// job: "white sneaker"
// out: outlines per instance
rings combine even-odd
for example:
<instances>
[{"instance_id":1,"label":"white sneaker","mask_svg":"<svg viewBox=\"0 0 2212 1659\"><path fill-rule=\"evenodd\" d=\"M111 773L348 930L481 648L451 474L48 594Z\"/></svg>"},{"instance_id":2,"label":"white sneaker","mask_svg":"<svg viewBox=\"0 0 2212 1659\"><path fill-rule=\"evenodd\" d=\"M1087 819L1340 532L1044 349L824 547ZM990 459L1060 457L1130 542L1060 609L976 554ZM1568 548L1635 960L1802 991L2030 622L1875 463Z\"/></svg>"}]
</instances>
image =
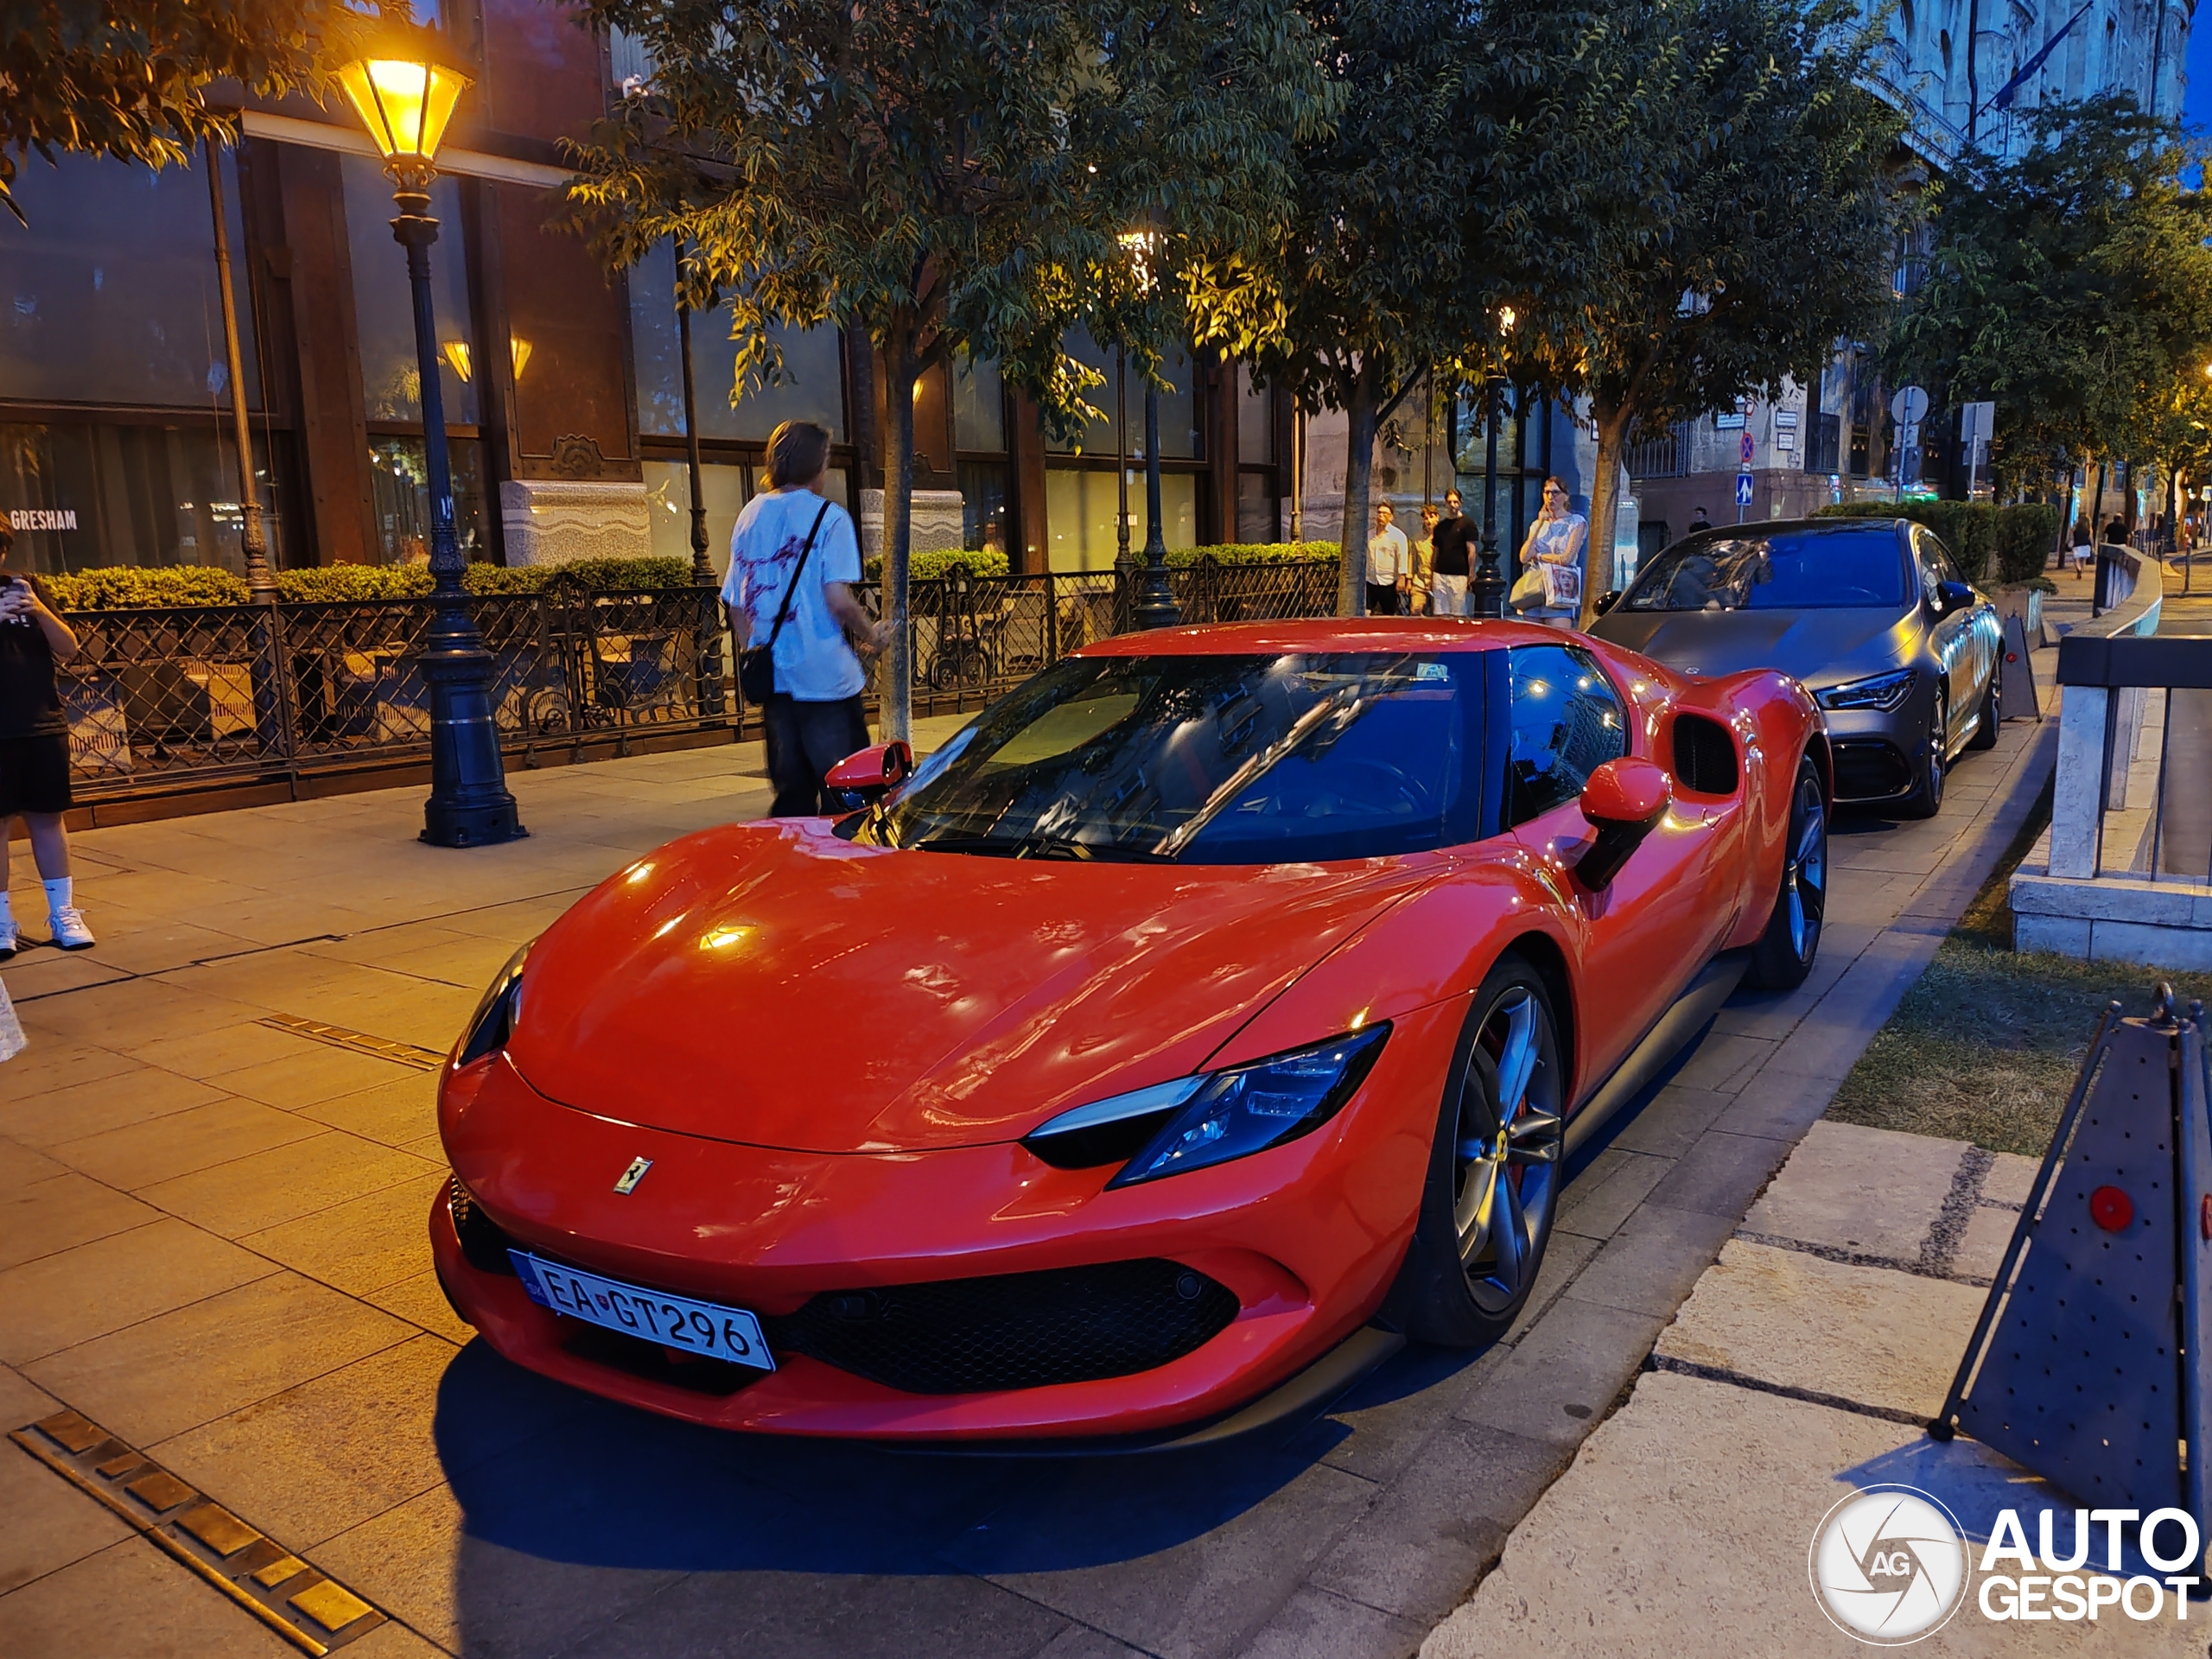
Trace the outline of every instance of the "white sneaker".
<instances>
[{"instance_id":1,"label":"white sneaker","mask_svg":"<svg viewBox=\"0 0 2212 1659\"><path fill-rule=\"evenodd\" d=\"M63 906L50 912L49 923L54 944L64 950L80 950L92 946L96 941L80 911L73 906Z\"/></svg>"},{"instance_id":2,"label":"white sneaker","mask_svg":"<svg viewBox=\"0 0 2212 1659\"><path fill-rule=\"evenodd\" d=\"M0 921L0 961L10 960L20 950L20 936L18 925L12 920Z\"/></svg>"}]
</instances>

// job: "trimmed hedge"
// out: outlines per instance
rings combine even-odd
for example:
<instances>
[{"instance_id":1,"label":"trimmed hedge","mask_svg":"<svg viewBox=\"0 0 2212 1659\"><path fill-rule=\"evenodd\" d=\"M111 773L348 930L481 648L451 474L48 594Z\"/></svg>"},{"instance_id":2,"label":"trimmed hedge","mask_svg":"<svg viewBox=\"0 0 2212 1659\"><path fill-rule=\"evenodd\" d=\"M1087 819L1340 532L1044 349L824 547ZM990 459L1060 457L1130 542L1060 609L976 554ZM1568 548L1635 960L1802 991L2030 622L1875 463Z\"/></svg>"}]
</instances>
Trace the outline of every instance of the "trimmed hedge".
<instances>
[{"instance_id":1,"label":"trimmed hedge","mask_svg":"<svg viewBox=\"0 0 2212 1659\"><path fill-rule=\"evenodd\" d=\"M1993 577L2005 584L2025 582L2044 569L2058 528L2059 508L2034 503L2005 506L1947 500L1909 500L1900 503L1865 501L1821 506L1815 516L1907 519L1927 526L1946 544L1968 581L1981 584Z\"/></svg>"},{"instance_id":2,"label":"trimmed hedge","mask_svg":"<svg viewBox=\"0 0 2212 1659\"><path fill-rule=\"evenodd\" d=\"M106 567L43 578L63 609L75 611L245 604L251 597L244 578L219 567ZM631 590L689 588L692 582L692 565L680 556L583 559L569 564L510 568L472 563L462 574L465 590L480 594L536 592L558 574L569 573L593 588ZM427 566L340 565L282 570L275 577L279 598L289 602L344 602L422 597L432 592L432 576Z\"/></svg>"},{"instance_id":3,"label":"trimmed hedge","mask_svg":"<svg viewBox=\"0 0 2212 1659\"><path fill-rule=\"evenodd\" d=\"M1172 569L1189 568L1208 556L1223 566L1249 566L1338 558L1338 544L1332 542L1303 542L1294 543L1256 543L1217 544L1169 550L1166 561ZM1001 550L914 550L909 555L910 580L918 582L947 577L954 566L963 564L977 577L1001 577L1010 574L1007 555ZM881 580L882 562L880 556L866 561L863 579L871 582ZM1141 557L1141 545L1131 550Z\"/></svg>"}]
</instances>

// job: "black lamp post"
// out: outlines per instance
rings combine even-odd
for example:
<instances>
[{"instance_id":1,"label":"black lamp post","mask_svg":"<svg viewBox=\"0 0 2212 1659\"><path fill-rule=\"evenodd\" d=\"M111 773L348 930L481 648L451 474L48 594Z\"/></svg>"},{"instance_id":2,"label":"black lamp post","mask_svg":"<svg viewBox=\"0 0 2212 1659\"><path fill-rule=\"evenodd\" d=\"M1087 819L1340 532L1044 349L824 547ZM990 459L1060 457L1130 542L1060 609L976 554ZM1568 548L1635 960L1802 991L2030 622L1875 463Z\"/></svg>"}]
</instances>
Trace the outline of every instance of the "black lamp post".
<instances>
[{"instance_id":1,"label":"black lamp post","mask_svg":"<svg viewBox=\"0 0 2212 1659\"><path fill-rule=\"evenodd\" d=\"M1156 386L1148 379L1145 389L1145 456L1148 530L1133 612L1133 622L1139 630L1176 626L1182 620L1166 563L1160 467L1159 396ZM1148 292L1154 283L1148 259L1154 243L1154 232L1141 231L1126 233L1121 240L1130 249L1141 288Z\"/></svg>"},{"instance_id":2,"label":"black lamp post","mask_svg":"<svg viewBox=\"0 0 2212 1659\"><path fill-rule=\"evenodd\" d=\"M696 669L700 708L718 715L724 712L718 593L708 547L700 442L697 429L690 307L684 301L679 282L677 308L681 359L683 399L689 476L690 514L690 543L692 552L694 586L701 591ZM683 251L679 242L674 251L680 269Z\"/></svg>"},{"instance_id":3,"label":"black lamp post","mask_svg":"<svg viewBox=\"0 0 2212 1659\"><path fill-rule=\"evenodd\" d=\"M1472 584L1471 613L1477 617L1503 618L1508 588L1499 568L1496 529L1497 512L1497 432L1500 416L1501 375L1494 371L1484 375L1484 505L1477 574ZM1510 307L1499 311L1500 336L1510 333L1516 318Z\"/></svg>"},{"instance_id":4,"label":"black lamp post","mask_svg":"<svg viewBox=\"0 0 2212 1659\"><path fill-rule=\"evenodd\" d=\"M435 155L459 96L472 78L424 55L358 60L341 67L340 80L384 157L399 213L391 223L395 238L405 249L411 289L429 506L433 612L421 659L431 696L432 785L421 838L437 846L464 847L500 842L524 836L515 801L506 788L490 690L493 663L465 600L461 579L465 566L455 531L436 335L429 284L429 249L436 238L439 222L428 213Z\"/></svg>"}]
</instances>

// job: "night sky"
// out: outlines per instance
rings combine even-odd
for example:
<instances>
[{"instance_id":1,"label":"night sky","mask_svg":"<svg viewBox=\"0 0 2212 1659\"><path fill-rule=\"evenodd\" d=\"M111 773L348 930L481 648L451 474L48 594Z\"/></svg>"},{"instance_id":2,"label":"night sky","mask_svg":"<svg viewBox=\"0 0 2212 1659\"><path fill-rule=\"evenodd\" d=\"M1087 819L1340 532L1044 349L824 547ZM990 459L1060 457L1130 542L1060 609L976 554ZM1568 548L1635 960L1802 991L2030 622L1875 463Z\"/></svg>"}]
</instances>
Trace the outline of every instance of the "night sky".
<instances>
[{"instance_id":1,"label":"night sky","mask_svg":"<svg viewBox=\"0 0 2212 1659\"><path fill-rule=\"evenodd\" d=\"M2187 90L2184 103L2184 116L2190 124L2200 130L2212 129L2212 11L2209 11L2192 29L2187 56Z\"/></svg>"}]
</instances>

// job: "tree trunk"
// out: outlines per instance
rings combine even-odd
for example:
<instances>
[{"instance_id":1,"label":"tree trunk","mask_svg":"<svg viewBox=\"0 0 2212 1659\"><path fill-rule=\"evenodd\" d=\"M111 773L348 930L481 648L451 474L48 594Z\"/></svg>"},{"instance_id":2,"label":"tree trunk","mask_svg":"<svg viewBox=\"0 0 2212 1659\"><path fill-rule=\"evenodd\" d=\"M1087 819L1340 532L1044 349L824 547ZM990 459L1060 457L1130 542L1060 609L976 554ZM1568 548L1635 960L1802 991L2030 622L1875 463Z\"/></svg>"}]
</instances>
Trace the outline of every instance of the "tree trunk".
<instances>
[{"instance_id":1,"label":"tree trunk","mask_svg":"<svg viewBox=\"0 0 2212 1659\"><path fill-rule=\"evenodd\" d=\"M1366 613L1367 551L1373 452L1377 421L1377 395L1371 365L1363 361L1354 378L1347 407L1347 442L1340 543L1341 551L1338 614L1358 617Z\"/></svg>"},{"instance_id":2,"label":"tree trunk","mask_svg":"<svg viewBox=\"0 0 2212 1659\"><path fill-rule=\"evenodd\" d=\"M1586 630L1596 619L1595 602L1611 577L1615 556L1621 457L1633 410L1627 406L1608 406L1592 401L1592 415L1598 428L1598 445L1591 495L1589 529L1585 545L1583 596L1578 626Z\"/></svg>"},{"instance_id":3,"label":"tree trunk","mask_svg":"<svg viewBox=\"0 0 2212 1659\"><path fill-rule=\"evenodd\" d=\"M882 343L886 383L883 463L883 519L882 617L892 627L880 688L883 741L911 740L913 656L909 604L909 569L913 464L913 388L918 377L912 328L895 325L887 330Z\"/></svg>"},{"instance_id":4,"label":"tree trunk","mask_svg":"<svg viewBox=\"0 0 2212 1659\"><path fill-rule=\"evenodd\" d=\"M2090 518L2091 545L2093 550L2102 544L2104 534L2104 515L2103 507L2108 467L2108 461L2101 461L2097 469L2094 510Z\"/></svg>"}]
</instances>

